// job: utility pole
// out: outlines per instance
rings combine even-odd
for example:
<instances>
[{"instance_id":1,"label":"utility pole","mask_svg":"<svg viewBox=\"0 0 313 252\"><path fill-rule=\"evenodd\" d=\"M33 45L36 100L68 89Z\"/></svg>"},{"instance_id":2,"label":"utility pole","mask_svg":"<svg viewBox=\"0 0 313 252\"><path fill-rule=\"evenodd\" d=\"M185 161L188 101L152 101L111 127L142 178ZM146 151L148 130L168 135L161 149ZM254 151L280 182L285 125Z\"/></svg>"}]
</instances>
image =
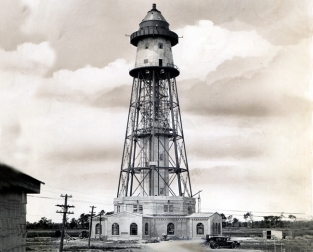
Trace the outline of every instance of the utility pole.
<instances>
[{"instance_id":1,"label":"utility pole","mask_svg":"<svg viewBox=\"0 0 313 252\"><path fill-rule=\"evenodd\" d=\"M201 201L200 194L199 192L198 199L198 213L202 212L201 211Z\"/></svg>"},{"instance_id":2,"label":"utility pole","mask_svg":"<svg viewBox=\"0 0 313 252\"><path fill-rule=\"evenodd\" d=\"M66 195L62 195L59 197L64 197L65 199L64 205L55 205L62 208L62 211L55 211L58 213L63 213L63 223L61 237L59 252L62 252L63 250L64 231L66 222L66 214L73 214L73 212L68 211L68 208L75 207L73 206L67 205L67 198L72 198L71 194L69 197L66 193Z\"/></svg>"},{"instance_id":3,"label":"utility pole","mask_svg":"<svg viewBox=\"0 0 313 252\"><path fill-rule=\"evenodd\" d=\"M101 239L102 230L101 221L101 216L106 212L102 210L101 210L99 214L100 220L100 230L99 239Z\"/></svg>"},{"instance_id":4,"label":"utility pole","mask_svg":"<svg viewBox=\"0 0 313 252\"><path fill-rule=\"evenodd\" d=\"M88 244L88 248L90 248L90 242L91 236L92 224L92 220L94 213L93 215L94 208L97 208L94 206L90 206L92 209L90 218L89 231L89 237Z\"/></svg>"}]
</instances>

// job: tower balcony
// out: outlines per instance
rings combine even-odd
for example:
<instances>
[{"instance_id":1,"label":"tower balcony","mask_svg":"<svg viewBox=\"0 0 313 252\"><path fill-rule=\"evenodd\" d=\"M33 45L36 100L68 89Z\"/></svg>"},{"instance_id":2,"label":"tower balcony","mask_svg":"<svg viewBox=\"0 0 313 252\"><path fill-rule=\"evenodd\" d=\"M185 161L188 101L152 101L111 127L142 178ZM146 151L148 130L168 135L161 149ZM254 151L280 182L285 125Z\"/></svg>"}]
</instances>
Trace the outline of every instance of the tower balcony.
<instances>
[{"instance_id":1,"label":"tower balcony","mask_svg":"<svg viewBox=\"0 0 313 252\"><path fill-rule=\"evenodd\" d=\"M137 46L138 42L144 38L149 37L153 37L157 36L159 37L163 37L170 40L171 41L171 45L174 46L177 44L178 44L178 36L176 33L162 27L158 27L157 25L153 24L153 26L148 26L144 27L137 31L131 34L130 39L130 43L135 46Z\"/></svg>"},{"instance_id":2,"label":"tower balcony","mask_svg":"<svg viewBox=\"0 0 313 252\"><path fill-rule=\"evenodd\" d=\"M149 74L151 72L149 71L155 70L160 72L160 74L165 74L163 73L169 72L170 74L170 78L174 78L178 76L180 73L180 71L178 67L172 63L167 63L166 65L162 66L159 65L159 62L150 62L146 63L142 63L144 64L136 63L134 67L130 68L129 73L132 77L137 78L140 71L144 71L145 74ZM139 77L140 79L143 77Z\"/></svg>"}]
</instances>

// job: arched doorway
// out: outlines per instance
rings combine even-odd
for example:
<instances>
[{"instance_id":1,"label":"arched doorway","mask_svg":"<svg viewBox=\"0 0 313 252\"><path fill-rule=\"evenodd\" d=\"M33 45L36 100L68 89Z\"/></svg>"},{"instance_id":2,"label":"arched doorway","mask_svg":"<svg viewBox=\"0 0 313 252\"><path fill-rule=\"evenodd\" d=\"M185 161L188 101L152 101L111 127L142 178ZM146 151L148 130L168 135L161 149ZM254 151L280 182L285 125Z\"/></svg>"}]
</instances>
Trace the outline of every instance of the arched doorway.
<instances>
[{"instance_id":1,"label":"arched doorway","mask_svg":"<svg viewBox=\"0 0 313 252\"><path fill-rule=\"evenodd\" d=\"M138 227L137 229L137 224L136 223L132 223L130 226L130 235L137 235L138 232L137 231Z\"/></svg>"},{"instance_id":2,"label":"arched doorway","mask_svg":"<svg viewBox=\"0 0 313 252\"><path fill-rule=\"evenodd\" d=\"M202 223L198 223L196 227L196 231L197 235L203 235L204 233L204 225Z\"/></svg>"},{"instance_id":3,"label":"arched doorway","mask_svg":"<svg viewBox=\"0 0 313 252\"><path fill-rule=\"evenodd\" d=\"M174 224L173 223L169 223L167 226L167 235L174 235Z\"/></svg>"}]
</instances>

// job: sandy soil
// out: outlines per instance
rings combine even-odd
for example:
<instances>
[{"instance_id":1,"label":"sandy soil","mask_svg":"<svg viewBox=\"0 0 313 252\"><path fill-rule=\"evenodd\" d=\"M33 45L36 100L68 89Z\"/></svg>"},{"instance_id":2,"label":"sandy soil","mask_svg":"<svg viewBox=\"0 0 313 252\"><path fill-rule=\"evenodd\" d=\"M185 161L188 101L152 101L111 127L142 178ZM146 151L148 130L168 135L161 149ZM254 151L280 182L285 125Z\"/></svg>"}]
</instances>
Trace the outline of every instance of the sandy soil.
<instances>
[{"instance_id":1,"label":"sandy soil","mask_svg":"<svg viewBox=\"0 0 313 252\"><path fill-rule=\"evenodd\" d=\"M173 252L179 251L180 252L198 252L213 251L210 247L204 245L204 240L188 240L166 241L162 241L159 243L152 243L144 244L143 241L139 241L136 243L128 244L130 243L117 243L95 240L91 240L91 249L87 249L88 245L88 239L76 239L78 240L67 241L69 242L64 241L64 251L70 251L93 252L107 251L132 252L164 252L168 251ZM59 239L55 239L48 242L28 242L27 251L40 252L58 252L60 240ZM244 249L234 249L230 251L236 252ZM217 251L229 251L229 249L220 249ZM259 250L244 250L247 251L261 251Z\"/></svg>"},{"instance_id":2,"label":"sandy soil","mask_svg":"<svg viewBox=\"0 0 313 252\"><path fill-rule=\"evenodd\" d=\"M204 240L182 240L162 241L158 243L149 243L145 244L144 241L129 242L125 241L114 242L112 241L103 241L92 239L91 242L91 249L88 249L88 239L75 239L77 240L64 241L64 247L63 251L99 252L102 251L129 252L177 252L175 251L184 252L197 252L216 251L204 244ZM256 239L246 238L235 238L243 245L238 249L219 249L220 252L227 251L231 251L235 252L242 251L248 252L253 251L275 251L280 252L285 250L287 252L313 251L313 240L295 239L291 240L279 241L265 240L260 238ZM60 239L50 238L38 238L34 239L28 239L26 251L39 252L58 252L59 250Z\"/></svg>"}]
</instances>

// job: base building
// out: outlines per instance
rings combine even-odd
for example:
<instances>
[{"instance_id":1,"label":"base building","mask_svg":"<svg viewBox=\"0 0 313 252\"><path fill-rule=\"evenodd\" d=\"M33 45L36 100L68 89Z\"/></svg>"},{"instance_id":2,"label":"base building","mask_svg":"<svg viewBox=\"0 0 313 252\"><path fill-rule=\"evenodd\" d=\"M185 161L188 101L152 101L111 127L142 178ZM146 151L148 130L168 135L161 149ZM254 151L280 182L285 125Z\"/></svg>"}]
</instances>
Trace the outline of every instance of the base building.
<instances>
[{"instance_id":1,"label":"base building","mask_svg":"<svg viewBox=\"0 0 313 252\"><path fill-rule=\"evenodd\" d=\"M153 3L152 9L147 14L139 25L139 29L130 35L130 43L137 48L135 65L129 72L133 79L130 103L118 187L117 196L114 200L114 214L104 216L103 220L93 219L92 237L105 236L109 239L147 239L164 235L190 238L203 237L207 234L212 235L222 234L222 217L217 213L196 213L196 201L192 192L190 177L178 96L178 91L175 78L180 74L178 67L174 64L172 47L178 44L178 35L169 29L169 24Z\"/></svg>"},{"instance_id":2,"label":"base building","mask_svg":"<svg viewBox=\"0 0 313 252\"><path fill-rule=\"evenodd\" d=\"M146 239L161 237L166 234L168 238L175 237L192 239L205 238L205 235L222 235L221 216L217 213L195 213L188 215L184 215L180 216L176 215L146 215L141 213L127 212L121 212L102 217L101 224L99 218L93 219L93 225L91 235L92 238L97 238L104 237L111 240Z\"/></svg>"}]
</instances>

